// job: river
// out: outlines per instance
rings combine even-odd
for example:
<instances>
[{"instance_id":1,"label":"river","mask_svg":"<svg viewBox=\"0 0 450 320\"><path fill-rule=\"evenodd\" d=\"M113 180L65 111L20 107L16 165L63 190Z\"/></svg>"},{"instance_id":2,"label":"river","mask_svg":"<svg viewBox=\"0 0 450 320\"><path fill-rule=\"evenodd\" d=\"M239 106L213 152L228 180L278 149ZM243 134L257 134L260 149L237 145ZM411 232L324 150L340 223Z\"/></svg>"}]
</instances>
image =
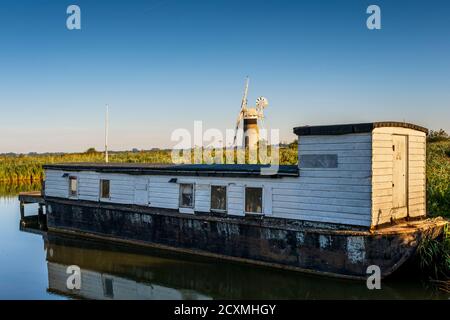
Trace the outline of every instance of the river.
<instances>
[{"instance_id":1,"label":"river","mask_svg":"<svg viewBox=\"0 0 450 320\"><path fill-rule=\"evenodd\" d=\"M19 204L14 190L0 197L0 299L56 299L79 298L106 299L449 299L449 295L437 290L428 282L415 275L404 276L383 280L381 290L368 290L365 282L341 280L267 268L182 255L164 251L144 249L50 234L44 233L38 234L25 230L20 230ZM81 289L69 290L66 284L69 276L66 272L69 266L78 266L81 273ZM26 205L26 215L35 215L38 211L36 205Z\"/></svg>"}]
</instances>

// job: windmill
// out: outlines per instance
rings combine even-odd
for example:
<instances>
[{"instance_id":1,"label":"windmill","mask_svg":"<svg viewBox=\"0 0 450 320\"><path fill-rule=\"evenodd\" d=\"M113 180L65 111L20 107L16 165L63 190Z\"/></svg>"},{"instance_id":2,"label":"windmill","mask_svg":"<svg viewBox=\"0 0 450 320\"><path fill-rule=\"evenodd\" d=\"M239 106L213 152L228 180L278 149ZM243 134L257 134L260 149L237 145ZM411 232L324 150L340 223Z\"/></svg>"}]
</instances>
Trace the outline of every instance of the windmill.
<instances>
[{"instance_id":1,"label":"windmill","mask_svg":"<svg viewBox=\"0 0 450 320\"><path fill-rule=\"evenodd\" d=\"M247 104L248 87L249 83L249 78L247 77L245 86L244 93L241 104L241 108L237 119L234 140L232 145L236 145L237 136L239 127L241 122L243 122L243 126L244 146L249 148L253 147L257 147L259 139L259 133L258 120L261 126L264 118L264 110L268 105L268 100L264 97L260 97L256 99L256 107L248 107Z\"/></svg>"}]
</instances>

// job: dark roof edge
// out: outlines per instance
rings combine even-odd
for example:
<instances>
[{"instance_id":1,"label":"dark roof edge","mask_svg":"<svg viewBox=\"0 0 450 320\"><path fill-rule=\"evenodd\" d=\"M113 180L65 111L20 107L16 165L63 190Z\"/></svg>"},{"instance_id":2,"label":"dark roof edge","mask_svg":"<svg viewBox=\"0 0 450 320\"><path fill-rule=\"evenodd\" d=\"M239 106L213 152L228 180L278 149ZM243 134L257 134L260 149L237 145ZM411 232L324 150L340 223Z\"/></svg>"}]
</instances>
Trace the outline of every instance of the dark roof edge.
<instances>
[{"instance_id":1,"label":"dark roof edge","mask_svg":"<svg viewBox=\"0 0 450 320\"><path fill-rule=\"evenodd\" d=\"M388 121L384 122L363 123L351 124L329 125L311 126L307 126L295 127L293 130L294 133L300 136L311 135L336 135L358 133L364 133L371 132L374 128L387 127L398 127L411 129L423 132L428 134L428 129L414 124L403 122Z\"/></svg>"},{"instance_id":2,"label":"dark roof edge","mask_svg":"<svg viewBox=\"0 0 450 320\"><path fill-rule=\"evenodd\" d=\"M72 164L68 165L62 164L49 164L43 165L43 169L69 171L75 172L80 171L91 171L103 173L129 174L132 175L157 175L180 176L189 176L193 177L198 176L232 177L256 177L267 178L290 177L298 177L299 173L297 165L297 170L293 170L285 171L281 170L272 174L262 174L261 171L240 171L242 170L230 171L204 170L172 170L151 168L137 167L123 168L125 167L109 167L105 166L97 167Z\"/></svg>"}]
</instances>

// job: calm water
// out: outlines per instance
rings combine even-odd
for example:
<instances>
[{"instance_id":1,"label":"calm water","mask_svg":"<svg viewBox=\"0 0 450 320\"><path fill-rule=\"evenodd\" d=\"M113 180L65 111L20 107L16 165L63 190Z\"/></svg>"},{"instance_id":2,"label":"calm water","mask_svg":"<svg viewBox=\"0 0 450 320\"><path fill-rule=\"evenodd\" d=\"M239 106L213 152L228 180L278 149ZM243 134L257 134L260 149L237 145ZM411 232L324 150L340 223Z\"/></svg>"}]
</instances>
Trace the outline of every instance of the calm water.
<instances>
[{"instance_id":1,"label":"calm water","mask_svg":"<svg viewBox=\"0 0 450 320\"><path fill-rule=\"evenodd\" d=\"M266 299L327 299L331 298L348 299L448 299L449 295L437 291L426 282L409 278L385 280L382 284L382 289L377 291L368 291L364 283L352 281L338 280L252 266L220 262L214 260L194 258L166 252L126 247L47 234L34 234L19 230L19 206L15 196L0 197L0 299L65 299L70 296L87 298L146 299ZM66 289L66 267L74 264L81 268L82 280L81 289L74 294ZM33 216L37 211L37 207L29 204L25 214Z\"/></svg>"}]
</instances>

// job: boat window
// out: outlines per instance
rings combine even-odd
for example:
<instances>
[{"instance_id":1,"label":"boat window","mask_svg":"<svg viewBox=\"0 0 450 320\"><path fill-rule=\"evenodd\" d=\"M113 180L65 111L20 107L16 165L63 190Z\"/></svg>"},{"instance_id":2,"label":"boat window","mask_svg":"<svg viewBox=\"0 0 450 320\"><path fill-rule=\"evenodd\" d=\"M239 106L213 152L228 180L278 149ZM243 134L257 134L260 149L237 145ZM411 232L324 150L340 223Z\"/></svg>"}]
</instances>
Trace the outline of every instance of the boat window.
<instances>
[{"instance_id":1,"label":"boat window","mask_svg":"<svg viewBox=\"0 0 450 320\"><path fill-rule=\"evenodd\" d=\"M103 286L104 296L107 297L112 298L114 297L114 293L113 278L105 277L103 277Z\"/></svg>"},{"instance_id":2,"label":"boat window","mask_svg":"<svg viewBox=\"0 0 450 320\"><path fill-rule=\"evenodd\" d=\"M226 186L211 186L211 209L212 211L225 212L227 208L226 205L227 195L227 191Z\"/></svg>"},{"instance_id":3,"label":"boat window","mask_svg":"<svg viewBox=\"0 0 450 320\"><path fill-rule=\"evenodd\" d=\"M246 187L245 190L245 212L248 213L262 213L262 208L263 204L262 201L263 191L261 187Z\"/></svg>"},{"instance_id":4,"label":"boat window","mask_svg":"<svg viewBox=\"0 0 450 320\"><path fill-rule=\"evenodd\" d=\"M71 176L69 178L69 196L72 197L76 197L78 192L78 188L77 177Z\"/></svg>"},{"instance_id":5,"label":"boat window","mask_svg":"<svg viewBox=\"0 0 450 320\"><path fill-rule=\"evenodd\" d=\"M180 184L180 207L191 208L195 207L194 206L194 185L192 184Z\"/></svg>"},{"instance_id":6,"label":"boat window","mask_svg":"<svg viewBox=\"0 0 450 320\"><path fill-rule=\"evenodd\" d=\"M100 182L100 194L101 198L105 199L109 199L110 197L110 180L101 179Z\"/></svg>"}]
</instances>

